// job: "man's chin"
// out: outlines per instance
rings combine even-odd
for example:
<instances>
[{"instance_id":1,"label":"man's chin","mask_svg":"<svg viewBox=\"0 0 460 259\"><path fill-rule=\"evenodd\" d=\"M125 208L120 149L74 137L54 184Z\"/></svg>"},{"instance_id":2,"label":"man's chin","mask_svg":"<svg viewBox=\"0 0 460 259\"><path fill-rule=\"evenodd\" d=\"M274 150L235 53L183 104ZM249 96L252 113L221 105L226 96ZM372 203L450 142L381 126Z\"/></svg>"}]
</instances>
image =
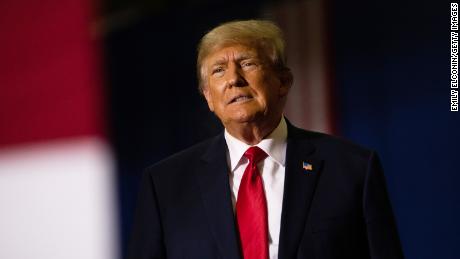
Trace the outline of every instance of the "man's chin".
<instances>
[{"instance_id":1,"label":"man's chin","mask_svg":"<svg viewBox=\"0 0 460 259\"><path fill-rule=\"evenodd\" d=\"M261 116L256 113L246 113L244 114L240 114L237 116L231 118L230 121L235 124L242 124L242 125L250 123L254 123L261 120L260 119Z\"/></svg>"}]
</instances>

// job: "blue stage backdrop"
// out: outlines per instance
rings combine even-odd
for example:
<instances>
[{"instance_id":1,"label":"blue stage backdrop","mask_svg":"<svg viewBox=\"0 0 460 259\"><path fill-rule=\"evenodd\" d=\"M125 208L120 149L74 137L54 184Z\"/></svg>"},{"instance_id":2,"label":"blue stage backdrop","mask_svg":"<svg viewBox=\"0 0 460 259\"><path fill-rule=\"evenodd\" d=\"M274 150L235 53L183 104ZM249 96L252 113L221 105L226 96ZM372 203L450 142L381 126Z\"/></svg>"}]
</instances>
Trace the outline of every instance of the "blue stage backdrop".
<instances>
[{"instance_id":1,"label":"blue stage backdrop","mask_svg":"<svg viewBox=\"0 0 460 259\"><path fill-rule=\"evenodd\" d=\"M460 254L455 247L459 242L460 230L458 226L459 210L459 193L456 184L460 181L458 165L460 114L450 111L450 3L435 3L427 1L408 1L396 3L364 4L335 1L335 15L336 83L339 105L340 131L343 136L369 147L377 149L381 155L406 257L411 259L460 258Z\"/></svg>"}]
</instances>

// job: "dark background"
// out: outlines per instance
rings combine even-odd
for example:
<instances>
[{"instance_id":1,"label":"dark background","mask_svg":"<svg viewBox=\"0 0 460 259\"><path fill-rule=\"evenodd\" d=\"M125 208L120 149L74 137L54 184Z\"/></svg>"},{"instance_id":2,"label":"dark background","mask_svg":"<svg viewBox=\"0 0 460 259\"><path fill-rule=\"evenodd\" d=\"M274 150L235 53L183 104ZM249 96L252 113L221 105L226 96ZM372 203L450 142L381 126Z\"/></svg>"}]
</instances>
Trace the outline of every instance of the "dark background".
<instances>
[{"instance_id":1,"label":"dark background","mask_svg":"<svg viewBox=\"0 0 460 259\"><path fill-rule=\"evenodd\" d=\"M405 254L408 259L440 258L447 259L460 258L460 254L455 247L460 241L460 231L458 225L460 199L456 186L460 180L458 167L459 129L459 113L450 112L450 2L422 1L347 1L329 0L327 12L333 87L337 134L378 151L381 156ZM108 20L104 39L111 121L110 134L116 150L122 236L122 251L126 248L137 192L139 177L144 167L212 135L222 130L220 124L208 110L203 98L198 94L195 72L195 48L204 32L225 21L260 17L261 9L276 1L233 1L229 3L214 3L208 0L179 2L114 0L105 2L104 15Z\"/></svg>"}]
</instances>

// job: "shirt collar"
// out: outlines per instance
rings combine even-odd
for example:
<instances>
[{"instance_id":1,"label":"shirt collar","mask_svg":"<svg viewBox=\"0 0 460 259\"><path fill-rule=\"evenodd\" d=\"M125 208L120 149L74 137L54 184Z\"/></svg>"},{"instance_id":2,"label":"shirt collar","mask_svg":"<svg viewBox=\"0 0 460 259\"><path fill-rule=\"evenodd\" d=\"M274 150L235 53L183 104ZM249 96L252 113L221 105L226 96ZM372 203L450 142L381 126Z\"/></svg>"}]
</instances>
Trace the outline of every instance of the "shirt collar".
<instances>
[{"instance_id":1,"label":"shirt collar","mask_svg":"<svg viewBox=\"0 0 460 259\"><path fill-rule=\"evenodd\" d=\"M284 167L285 165L285 160L287 141L287 125L283 116L277 127L265 138L254 146L257 146L267 153L270 159ZM233 136L225 129L224 136L227 144L228 150L228 158L231 171L233 172L239 164L241 159L246 151L251 146L241 141Z\"/></svg>"}]
</instances>

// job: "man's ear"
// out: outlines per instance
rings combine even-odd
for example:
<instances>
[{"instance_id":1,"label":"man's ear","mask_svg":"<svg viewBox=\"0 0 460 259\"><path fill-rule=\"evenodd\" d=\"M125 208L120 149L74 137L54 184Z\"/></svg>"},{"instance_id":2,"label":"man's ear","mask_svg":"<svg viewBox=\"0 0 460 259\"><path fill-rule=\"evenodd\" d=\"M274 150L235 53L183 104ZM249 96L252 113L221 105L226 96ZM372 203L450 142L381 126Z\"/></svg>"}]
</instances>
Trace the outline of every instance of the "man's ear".
<instances>
[{"instance_id":1,"label":"man's ear","mask_svg":"<svg viewBox=\"0 0 460 259\"><path fill-rule=\"evenodd\" d=\"M203 89L203 94L207 102L209 108L211 112L214 112L214 109L212 101L212 97L207 86L204 86Z\"/></svg>"},{"instance_id":2,"label":"man's ear","mask_svg":"<svg viewBox=\"0 0 460 259\"><path fill-rule=\"evenodd\" d=\"M291 87L293 83L293 76L290 70L290 69L287 68L280 72L280 83L281 83L279 91L279 95L280 97L284 97L288 94Z\"/></svg>"}]
</instances>

